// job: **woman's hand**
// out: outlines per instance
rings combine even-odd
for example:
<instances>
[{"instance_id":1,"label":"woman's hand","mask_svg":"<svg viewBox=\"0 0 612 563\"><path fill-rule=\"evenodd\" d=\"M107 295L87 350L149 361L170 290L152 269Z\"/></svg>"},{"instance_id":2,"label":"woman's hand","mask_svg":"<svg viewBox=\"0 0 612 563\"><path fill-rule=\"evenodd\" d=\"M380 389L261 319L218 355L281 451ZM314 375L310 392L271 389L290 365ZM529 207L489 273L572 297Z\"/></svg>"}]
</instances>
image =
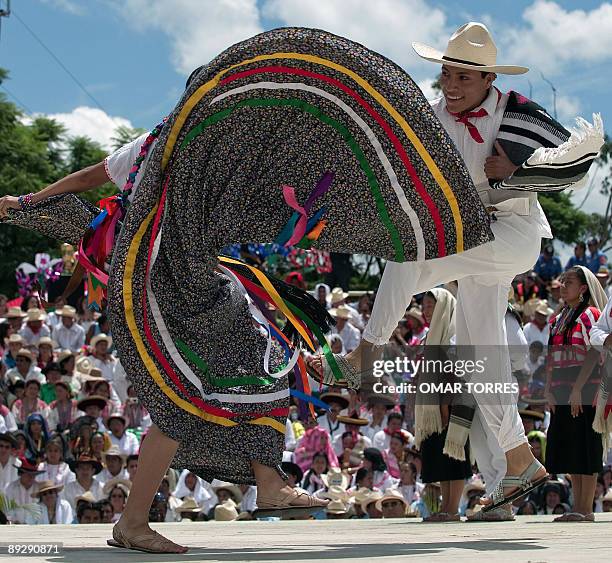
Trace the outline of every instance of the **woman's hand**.
<instances>
[{"instance_id":1,"label":"woman's hand","mask_svg":"<svg viewBox=\"0 0 612 563\"><path fill-rule=\"evenodd\" d=\"M574 386L569 397L569 402L571 409L571 416L576 417L583 412L582 407L582 389L579 389Z\"/></svg>"},{"instance_id":2,"label":"woman's hand","mask_svg":"<svg viewBox=\"0 0 612 563\"><path fill-rule=\"evenodd\" d=\"M9 209L17 209L17 210L21 209L18 199L18 197L7 195L0 198L0 219L6 217Z\"/></svg>"}]
</instances>

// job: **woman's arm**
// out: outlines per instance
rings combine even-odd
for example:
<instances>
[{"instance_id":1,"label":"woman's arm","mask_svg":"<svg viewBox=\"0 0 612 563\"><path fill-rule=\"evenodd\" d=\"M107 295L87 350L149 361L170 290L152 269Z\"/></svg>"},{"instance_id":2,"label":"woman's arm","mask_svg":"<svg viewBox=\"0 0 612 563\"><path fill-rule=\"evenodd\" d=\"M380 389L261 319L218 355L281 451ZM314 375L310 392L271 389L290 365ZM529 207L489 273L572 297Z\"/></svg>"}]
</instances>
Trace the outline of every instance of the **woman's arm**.
<instances>
[{"instance_id":1,"label":"woman's arm","mask_svg":"<svg viewBox=\"0 0 612 563\"><path fill-rule=\"evenodd\" d=\"M104 160L94 165L85 168L69 175L46 187L32 196L32 203L38 203L52 196L67 193L79 193L94 189L109 181L104 164ZM8 209L21 209L17 196L7 196L0 198L0 218L4 217L7 213Z\"/></svg>"}]
</instances>

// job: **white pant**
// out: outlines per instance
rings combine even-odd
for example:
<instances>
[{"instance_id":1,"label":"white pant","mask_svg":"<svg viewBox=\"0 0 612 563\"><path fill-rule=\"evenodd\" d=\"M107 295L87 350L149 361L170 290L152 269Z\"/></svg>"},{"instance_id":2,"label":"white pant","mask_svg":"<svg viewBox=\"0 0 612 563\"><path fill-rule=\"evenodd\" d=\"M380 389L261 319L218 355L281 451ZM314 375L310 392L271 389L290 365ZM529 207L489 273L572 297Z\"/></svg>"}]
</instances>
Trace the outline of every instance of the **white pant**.
<instances>
[{"instance_id":1,"label":"white pant","mask_svg":"<svg viewBox=\"0 0 612 563\"><path fill-rule=\"evenodd\" d=\"M504 318L507 306L508 291L514 276L533 267L539 255L541 238L545 230L540 221L540 214L532 207L531 215L506 214L490 225L496 240L461 253L423 262L398 263L389 261L385 267L370 320L364 331L363 339L378 345L386 344L410 303L412 296L453 280L458 280L456 319L456 339L458 345L480 345L495 346L496 354L487 360L487 370L495 375L495 381L512 382ZM472 444L479 465L498 481L503 475L499 454L510 450L527 441L516 403L508 400L508 395L499 396L497 400L489 394L483 402L476 394L479 409L471 435L478 444ZM490 446L491 440L482 438L490 432L497 441L497 449ZM487 488L495 484L487 479ZM471 381L478 381L477 376L472 376ZM505 473L505 458L502 467Z\"/></svg>"}]
</instances>

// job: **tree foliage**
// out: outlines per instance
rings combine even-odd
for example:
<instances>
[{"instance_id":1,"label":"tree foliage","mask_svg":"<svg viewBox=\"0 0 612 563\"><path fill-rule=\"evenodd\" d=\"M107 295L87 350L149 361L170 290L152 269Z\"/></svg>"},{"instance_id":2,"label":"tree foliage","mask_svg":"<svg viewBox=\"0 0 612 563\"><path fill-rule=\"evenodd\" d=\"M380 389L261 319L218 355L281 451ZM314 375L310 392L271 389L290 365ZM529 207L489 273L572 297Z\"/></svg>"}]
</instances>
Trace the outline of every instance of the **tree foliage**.
<instances>
[{"instance_id":1,"label":"tree foliage","mask_svg":"<svg viewBox=\"0 0 612 563\"><path fill-rule=\"evenodd\" d=\"M101 161L108 153L96 143L85 137L69 138L62 124L45 117L37 117L32 120L26 120L24 114L0 92L0 195L18 195L37 191L72 172ZM1 225L0 230L0 292L11 296L16 295L15 268L21 261L33 262L36 252L46 252L54 256L59 256L59 242L16 227ZM89 201L96 201L115 192L116 188L108 182L99 190L83 194ZM0 68L0 83L8 78L7 70Z\"/></svg>"}]
</instances>

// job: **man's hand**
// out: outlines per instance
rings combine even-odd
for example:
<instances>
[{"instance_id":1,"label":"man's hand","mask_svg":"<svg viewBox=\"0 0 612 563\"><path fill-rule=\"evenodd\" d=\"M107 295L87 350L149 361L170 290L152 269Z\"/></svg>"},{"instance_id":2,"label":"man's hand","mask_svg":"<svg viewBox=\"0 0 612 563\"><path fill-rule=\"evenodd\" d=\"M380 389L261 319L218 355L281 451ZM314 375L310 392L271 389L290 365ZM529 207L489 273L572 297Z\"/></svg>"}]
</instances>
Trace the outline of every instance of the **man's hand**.
<instances>
[{"instance_id":1,"label":"man's hand","mask_svg":"<svg viewBox=\"0 0 612 563\"><path fill-rule=\"evenodd\" d=\"M489 156L485 161L484 171L488 179L501 180L510 177L518 167L512 163L497 140L494 145L499 155L493 156Z\"/></svg>"}]
</instances>

